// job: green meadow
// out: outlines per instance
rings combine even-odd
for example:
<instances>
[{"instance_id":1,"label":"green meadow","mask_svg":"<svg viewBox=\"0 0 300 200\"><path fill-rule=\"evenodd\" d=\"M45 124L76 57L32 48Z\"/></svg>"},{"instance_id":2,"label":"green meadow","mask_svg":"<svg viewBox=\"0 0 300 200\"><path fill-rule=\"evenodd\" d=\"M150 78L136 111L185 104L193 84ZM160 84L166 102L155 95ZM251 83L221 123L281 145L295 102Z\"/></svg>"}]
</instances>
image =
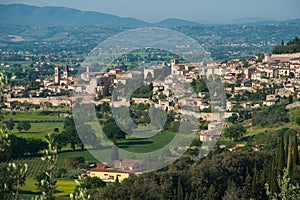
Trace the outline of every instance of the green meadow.
<instances>
[{"instance_id":1,"label":"green meadow","mask_svg":"<svg viewBox=\"0 0 300 200\"><path fill-rule=\"evenodd\" d=\"M73 180L58 179L56 185L54 197L69 197L70 194L73 193L76 186L77 185L75 181ZM39 193L39 192L36 185L35 186L36 181L32 177L28 177L27 176L24 187L23 185L20 192L22 194L26 194L31 196L40 194Z\"/></svg>"}]
</instances>

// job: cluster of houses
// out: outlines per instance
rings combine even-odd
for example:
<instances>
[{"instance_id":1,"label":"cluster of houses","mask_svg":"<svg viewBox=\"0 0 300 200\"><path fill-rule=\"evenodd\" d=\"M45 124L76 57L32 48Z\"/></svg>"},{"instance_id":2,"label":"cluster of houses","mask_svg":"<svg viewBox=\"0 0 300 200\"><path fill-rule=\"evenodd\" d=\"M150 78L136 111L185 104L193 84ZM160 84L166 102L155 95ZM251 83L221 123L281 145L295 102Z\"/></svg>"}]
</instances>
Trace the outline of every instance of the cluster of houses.
<instances>
[{"instance_id":1,"label":"cluster of houses","mask_svg":"<svg viewBox=\"0 0 300 200\"><path fill-rule=\"evenodd\" d=\"M226 69L222 79L224 84L232 85L237 83L237 80L240 80L240 84L233 87L227 87L226 91L234 96L239 94L243 95L247 92L255 93L258 90L270 88L277 86L275 90L272 94L267 94L265 100L260 102L245 102L238 104L245 108L256 108L262 106L270 106L288 98L288 97L292 95L299 98L300 90L300 53L294 53L296 54L276 55L265 54L264 58L261 63L253 59L243 60L233 60L227 63L222 64ZM227 101L226 110L230 111L238 103L234 101Z\"/></svg>"},{"instance_id":2,"label":"cluster of houses","mask_svg":"<svg viewBox=\"0 0 300 200\"><path fill-rule=\"evenodd\" d=\"M48 104L52 106L61 106L72 105L72 98L60 94L63 94L67 91L73 91L74 89L75 77L69 75L69 68L67 64L64 68L63 73L61 73L61 69L59 66L55 66L54 73L54 78L45 78L44 80L36 79L36 81L39 85L39 88L36 90L29 90L29 86L7 86L2 90L5 101L6 109L10 110L15 109L15 103L24 104L30 104L37 105ZM22 109L19 106L18 109Z\"/></svg>"},{"instance_id":3,"label":"cluster of houses","mask_svg":"<svg viewBox=\"0 0 300 200\"><path fill-rule=\"evenodd\" d=\"M273 93L267 94L265 101L243 102L237 102L232 100L226 101L226 109L225 117L231 116L231 111L234 106L239 105L245 108L254 108L273 105L290 96L297 94L300 90L299 84L300 68L300 54L276 55L265 54L263 61L259 62L255 59L237 59L226 62L217 62L209 64L199 63L180 63L179 59L173 58L170 63L164 63L159 66L144 67L143 71L132 71L127 73L117 68L109 70L107 73L101 72L91 72L89 67L87 71L81 75L81 78L88 82L88 85L80 87L80 91L92 94L103 89L107 85L122 83L124 86L131 81L153 83L153 94L152 99L138 98L131 99L119 97L112 102L112 105L116 107L121 106L129 106L131 101L138 103L153 103L154 107L159 107L166 111L171 111L189 115L218 124L215 128L209 127L209 130L201 130L201 140L206 141L217 139L219 135L217 130L220 126L225 128L226 124L219 121L225 116L216 116L216 113L203 112L203 110L210 108L213 103L205 98L208 94L203 92L186 97L188 93L193 93L192 88L184 86L202 77L216 76L220 76L225 86L226 92L231 94L233 97L238 94L243 95L247 92L255 93L260 89L273 87L277 84L277 88ZM179 109L184 106L192 106L197 108L199 112L181 109ZM238 80L241 84L236 84Z\"/></svg>"}]
</instances>

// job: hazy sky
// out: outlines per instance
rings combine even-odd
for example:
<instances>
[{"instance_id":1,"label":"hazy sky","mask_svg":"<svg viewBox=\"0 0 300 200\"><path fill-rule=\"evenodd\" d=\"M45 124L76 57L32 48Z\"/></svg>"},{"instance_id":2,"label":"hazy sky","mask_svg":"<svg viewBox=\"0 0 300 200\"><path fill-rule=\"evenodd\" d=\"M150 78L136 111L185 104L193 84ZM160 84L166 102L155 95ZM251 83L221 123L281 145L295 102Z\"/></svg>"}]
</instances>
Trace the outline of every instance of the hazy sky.
<instances>
[{"instance_id":1,"label":"hazy sky","mask_svg":"<svg viewBox=\"0 0 300 200\"><path fill-rule=\"evenodd\" d=\"M42 6L58 6L69 7L84 10L97 11L116 15L124 17L132 17L144 20L150 22L156 22L168 18L179 18L196 21L200 20L219 21L226 21L234 19L247 17L270 18L280 20L300 18L300 0L0 0L1 4L21 3Z\"/></svg>"}]
</instances>

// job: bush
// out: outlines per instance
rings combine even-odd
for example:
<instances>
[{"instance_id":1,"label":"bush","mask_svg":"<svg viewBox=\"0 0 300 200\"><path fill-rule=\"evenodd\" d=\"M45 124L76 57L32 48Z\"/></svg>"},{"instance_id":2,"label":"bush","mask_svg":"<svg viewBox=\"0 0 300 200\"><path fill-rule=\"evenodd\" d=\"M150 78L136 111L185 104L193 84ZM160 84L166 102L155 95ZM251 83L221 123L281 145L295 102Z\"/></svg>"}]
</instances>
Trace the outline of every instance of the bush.
<instances>
[{"instance_id":1,"label":"bush","mask_svg":"<svg viewBox=\"0 0 300 200\"><path fill-rule=\"evenodd\" d=\"M66 178L66 174L69 172L64 168L59 168L55 173L55 177L58 178Z\"/></svg>"},{"instance_id":2,"label":"bush","mask_svg":"<svg viewBox=\"0 0 300 200\"><path fill-rule=\"evenodd\" d=\"M300 117L298 117L296 118L296 122L300 127Z\"/></svg>"},{"instance_id":3,"label":"bush","mask_svg":"<svg viewBox=\"0 0 300 200\"><path fill-rule=\"evenodd\" d=\"M71 156L73 157L69 157L65 159L65 164L67 168L71 168L74 169L82 167L85 163L85 159L83 157L79 156Z\"/></svg>"},{"instance_id":4,"label":"bush","mask_svg":"<svg viewBox=\"0 0 300 200\"><path fill-rule=\"evenodd\" d=\"M279 125L281 123L285 123L289 122L289 117L288 119L287 112L288 112L284 105L272 105L274 106L264 107L257 111L253 113L252 124L253 126L257 126L258 125L262 127L271 127L275 125Z\"/></svg>"}]
</instances>

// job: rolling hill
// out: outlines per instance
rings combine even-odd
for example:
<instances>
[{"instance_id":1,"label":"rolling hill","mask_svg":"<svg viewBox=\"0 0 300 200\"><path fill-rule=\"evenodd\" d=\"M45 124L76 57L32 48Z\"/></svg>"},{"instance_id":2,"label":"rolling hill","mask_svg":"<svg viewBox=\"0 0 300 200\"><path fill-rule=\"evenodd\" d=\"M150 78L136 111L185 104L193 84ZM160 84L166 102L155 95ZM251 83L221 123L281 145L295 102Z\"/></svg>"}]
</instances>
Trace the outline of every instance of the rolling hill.
<instances>
[{"instance_id":1,"label":"rolling hill","mask_svg":"<svg viewBox=\"0 0 300 200\"><path fill-rule=\"evenodd\" d=\"M24 25L35 26L91 26L120 27L138 27L149 26L149 23L139 20L132 18L126 18L118 17L113 15L105 14L97 12L86 11L82 11L74 9L61 7L41 7L31 6L19 4L13 4L9 5L0 5L0 24Z\"/></svg>"},{"instance_id":2,"label":"rolling hill","mask_svg":"<svg viewBox=\"0 0 300 200\"><path fill-rule=\"evenodd\" d=\"M199 21L192 21L181 19L172 18L166 19L156 23L150 23L137 19L133 18L119 17L114 15L91 11L83 11L75 9L63 7L42 7L20 4L10 4L6 5L0 4L0 25L46 26L101 26L111 28L115 28L124 27L131 28L151 26L162 26L166 27L183 26L192 26L213 25L236 24L253 25L257 25L275 23L299 23L300 19L294 19L283 21L277 21L272 19L258 18L242 18L224 22Z\"/></svg>"}]
</instances>

